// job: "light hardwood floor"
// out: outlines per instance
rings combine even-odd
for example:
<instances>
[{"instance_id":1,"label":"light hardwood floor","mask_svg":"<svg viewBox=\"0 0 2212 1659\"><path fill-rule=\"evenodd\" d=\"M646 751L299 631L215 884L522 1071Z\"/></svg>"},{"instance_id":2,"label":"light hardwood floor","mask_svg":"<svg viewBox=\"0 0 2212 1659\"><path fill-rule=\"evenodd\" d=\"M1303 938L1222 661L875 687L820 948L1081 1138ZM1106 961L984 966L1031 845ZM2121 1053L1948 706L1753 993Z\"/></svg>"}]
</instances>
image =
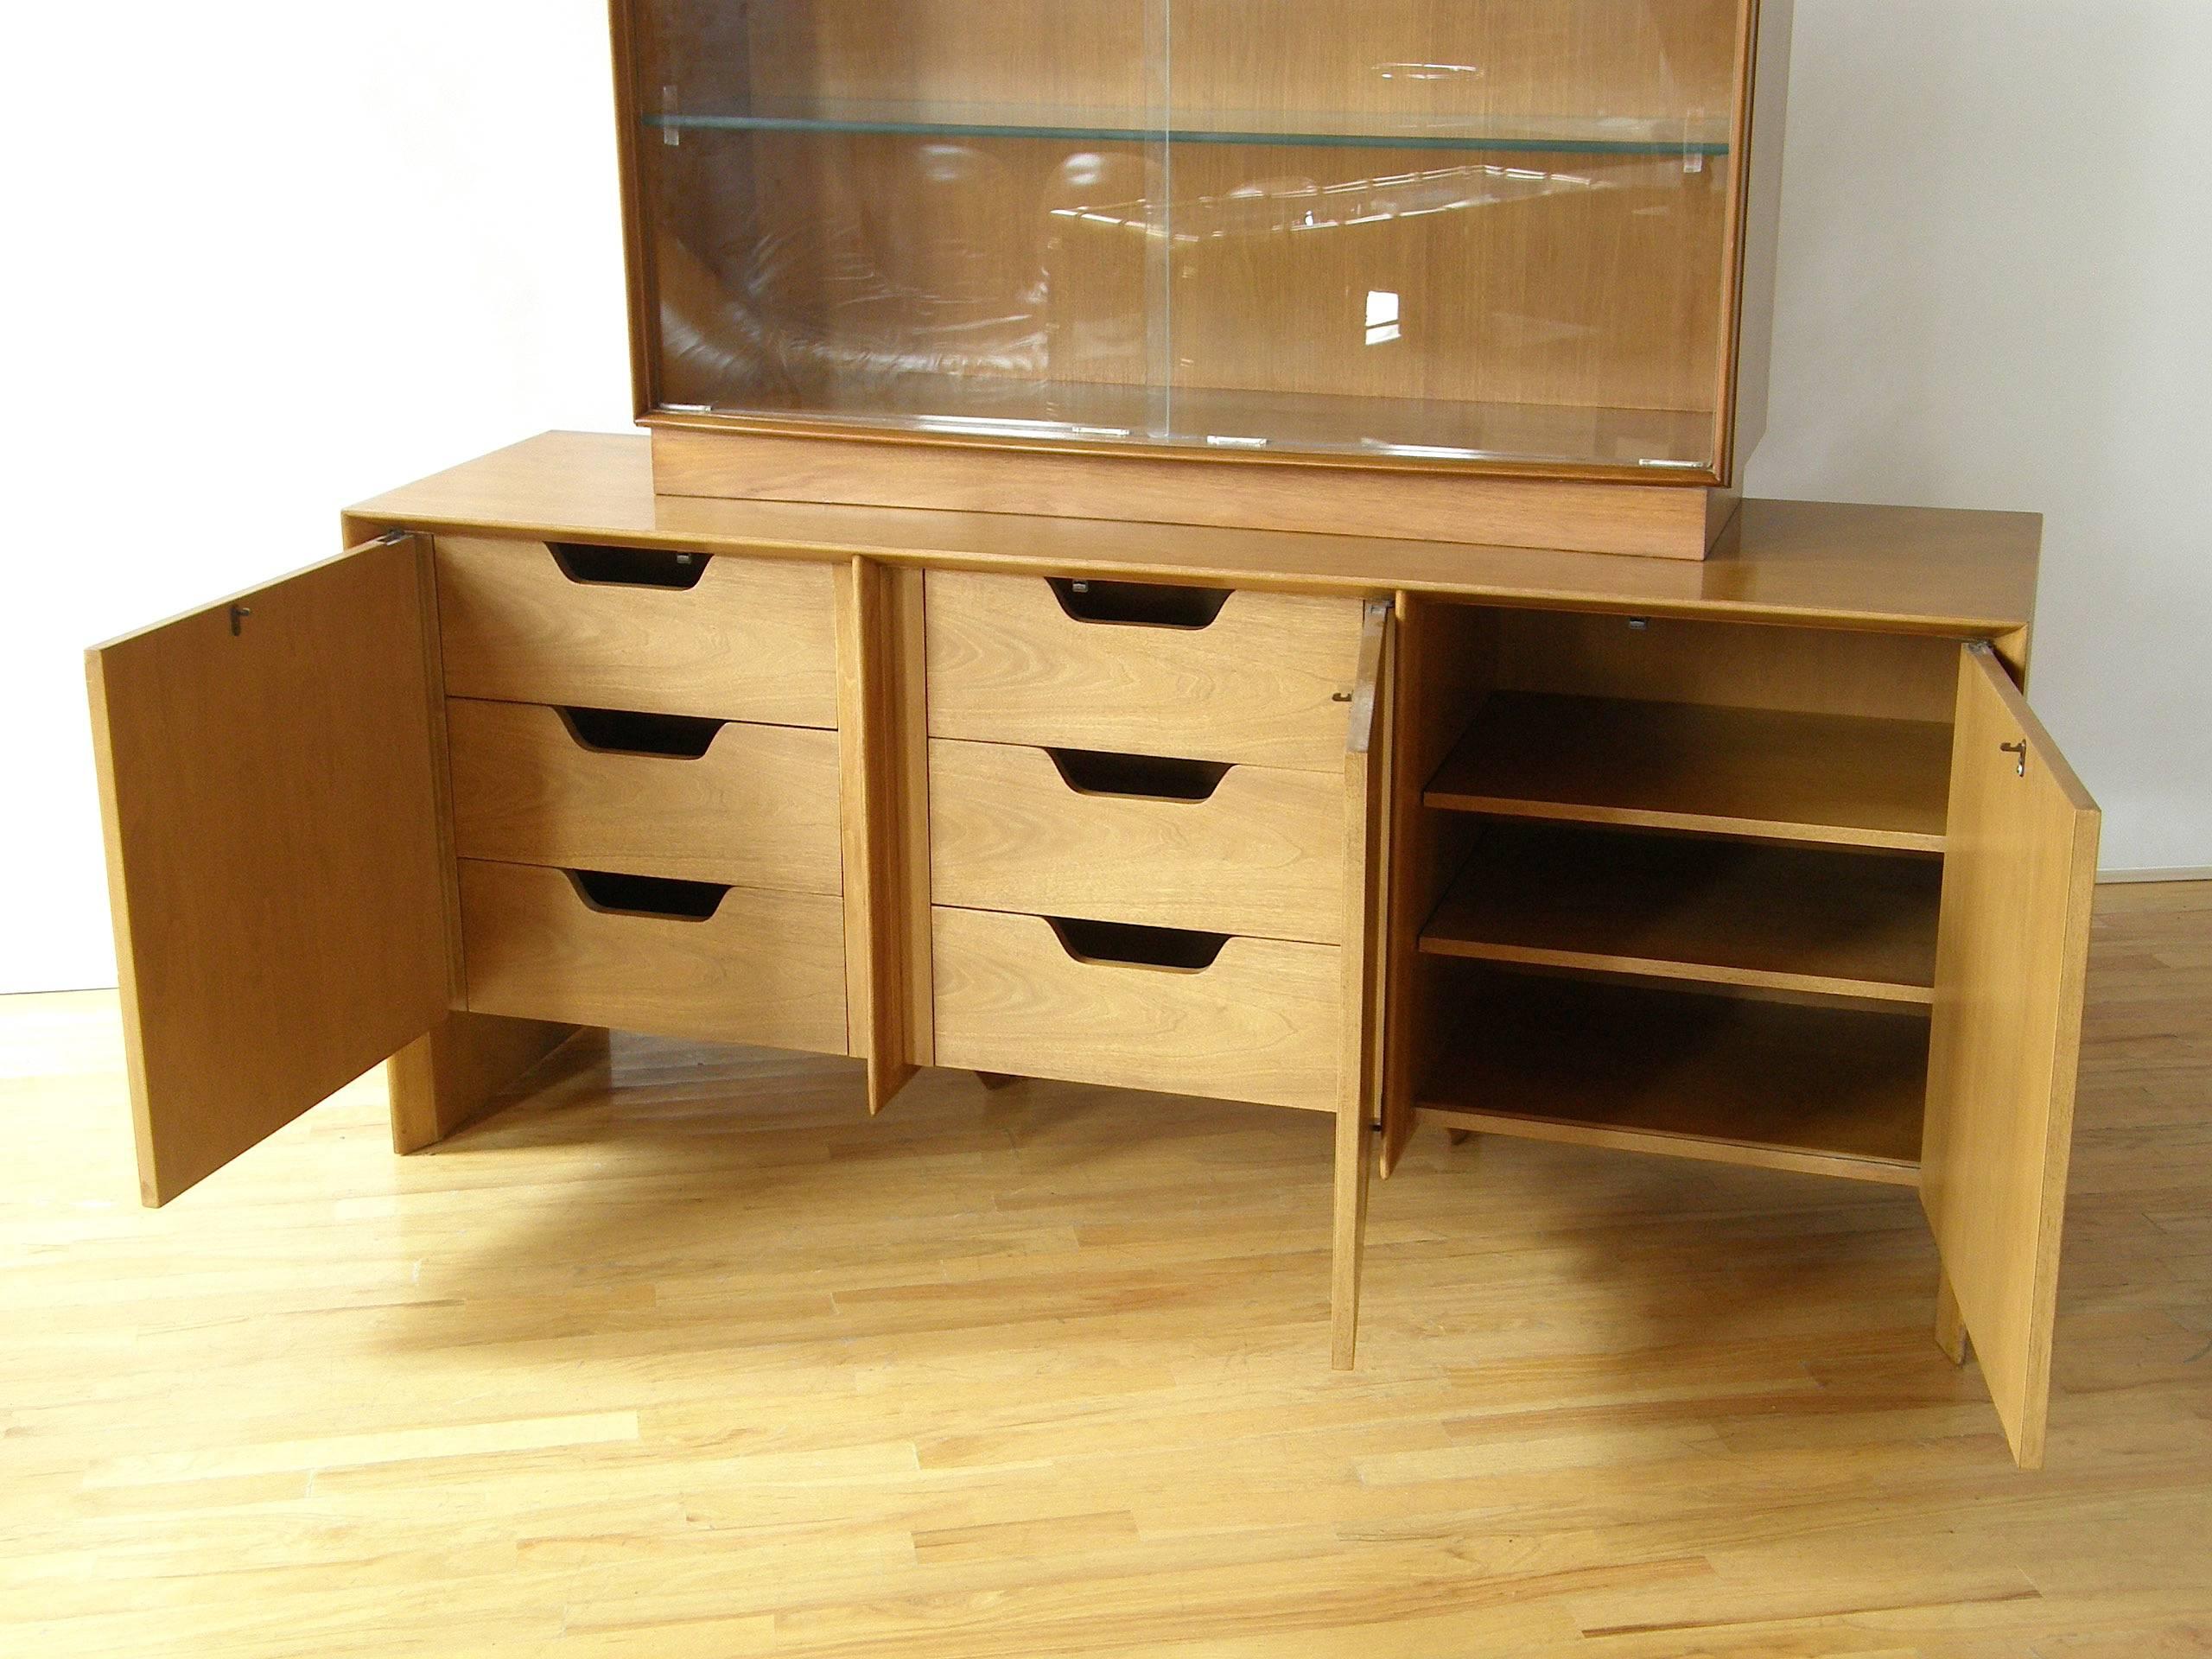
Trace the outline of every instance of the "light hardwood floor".
<instances>
[{"instance_id":1,"label":"light hardwood floor","mask_svg":"<svg viewBox=\"0 0 2212 1659\"><path fill-rule=\"evenodd\" d=\"M137 1208L111 996L0 1000L0 1654L51 1656L1850 1656L2163 1659L2212 1647L2212 886L2102 890L2061 1300L2049 1469L2018 1473L1974 1371L1954 1372L1930 1339L1936 1260L1911 1192L1785 1174L1424 1133L1375 1198L1359 1370L1328 1369L1329 1120L1300 1113L931 1073L871 1124L858 1065L619 1039L612 1071L588 1065L434 1154L394 1160L374 1076L162 1212Z\"/></svg>"}]
</instances>

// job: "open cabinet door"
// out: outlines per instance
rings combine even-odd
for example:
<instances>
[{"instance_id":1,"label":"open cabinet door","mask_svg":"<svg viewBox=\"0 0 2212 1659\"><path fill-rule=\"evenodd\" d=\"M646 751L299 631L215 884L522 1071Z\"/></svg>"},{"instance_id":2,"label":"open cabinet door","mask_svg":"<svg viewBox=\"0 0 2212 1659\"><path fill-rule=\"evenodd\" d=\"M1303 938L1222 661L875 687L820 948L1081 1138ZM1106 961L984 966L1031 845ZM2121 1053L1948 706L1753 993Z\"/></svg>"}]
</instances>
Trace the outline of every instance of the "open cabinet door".
<instances>
[{"instance_id":1,"label":"open cabinet door","mask_svg":"<svg viewBox=\"0 0 2212 1659\"><path fill-rule=\"evenodd\" d=\"M452 993L446 890L431 732L423 546L402 537L362 547L269 586L88 652L87 666L142 1192L149 1205L168 1201L425 1032L445 1014Z\"/></svg>"},{"instance_id":2,"label":"open cabinet door","mask_svg":"<svg viewBox=\"0 0 2212 1659\"><path fill-rule=\"evenodd\" d=\"M2034 1468L2043 1459L2060 1237L2069 1150L2101 815L1988 645L1967 645L1961 667L1939 937L1921 1190L1952 1296L2018 1463Z\"/></svg>"}]
</instances>

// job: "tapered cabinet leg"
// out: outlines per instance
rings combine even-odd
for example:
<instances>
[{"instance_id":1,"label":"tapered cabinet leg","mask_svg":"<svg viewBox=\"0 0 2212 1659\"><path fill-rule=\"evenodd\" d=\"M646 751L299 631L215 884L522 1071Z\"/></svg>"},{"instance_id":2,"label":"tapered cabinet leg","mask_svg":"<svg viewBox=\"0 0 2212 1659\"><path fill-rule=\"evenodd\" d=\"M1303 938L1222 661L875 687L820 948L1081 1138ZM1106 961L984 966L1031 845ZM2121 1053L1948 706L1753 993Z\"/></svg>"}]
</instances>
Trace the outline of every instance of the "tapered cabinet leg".
<instances>
[{"instance_id":1,"label":"tapered cabinet leg","mask_svg":"<svg viewBox=\"0 0 2212 1659\"><path fill-rule=\"evenodd\" d=\"M394 1150L401 1154L417 1152L435 1145L485 1116L525 1075L557 1048L582 1032L603 1048L607 1033L595 1029L456 1011L386 1063Z\"/></svg>"},{"instance_id":2,"label":"tapered cabinet leg","mask_svg":"<svg viewBox=\"0 0 2212 1659\"><path fill-rule=\"evenodd\" d=\"M1948 1275L1939 1270L1935 1330L1937 1345L1955 1365L1963 1365L1968 1357L1969 1344L1960 1304Z\"/></svg>"},{"instance_id":3,"label":"tapered cabinet leg","mask_svg":"<svg viewBox=\"0 0 2212 1659\"><path fill-rule=\"evenodd\" d=\"M1368 1116L1361 1104L1339 1109L1335 1146L1332 1268L1332 1363L1337 1370L1350 1370L1355 1364L1364 1230L1371 1157Z\"/></svg>"},{"instance_id":4,"label":"tapered cabinet leg","mask_svg":"<svg viewBox=\"0 0 2212 1659\"><path fill-rule=\"evenodd\" d=\"M1447 1141L1452 1147L1458 1147L1465 1145L1474 1138L1474 1131L1464 1128L1447 1128L1446 1133Z\"/></svg>"},{"instance_id":5,"label":"tapered cabinet leg","mask_svg":"<svg viewBox=\"0 0 2212 1659\"><path fill-rule=\"evenodd\" d=\"M988 1091L996 1091L1004 1090L1019 1083L1023 1079L1014 1075L978 1071L975 1074L979 1083Z\"/></svg>"}]
</instances>

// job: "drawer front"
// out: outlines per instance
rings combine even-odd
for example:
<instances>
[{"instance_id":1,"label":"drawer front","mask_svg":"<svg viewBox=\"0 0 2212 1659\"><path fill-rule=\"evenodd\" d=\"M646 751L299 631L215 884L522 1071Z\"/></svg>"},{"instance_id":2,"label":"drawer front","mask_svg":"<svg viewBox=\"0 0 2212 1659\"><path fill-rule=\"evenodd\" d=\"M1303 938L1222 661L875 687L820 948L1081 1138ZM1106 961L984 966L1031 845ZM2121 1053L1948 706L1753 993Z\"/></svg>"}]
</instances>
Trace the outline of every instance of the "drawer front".
<instances>
[{"instance_id":1,"label":"drawer front","mask_svg":"<svg viewBox=\"0 0 2212 1659\"><path fill-rule=\"evenodd\" d=\"M440 627L447 690L454 696L660 712L818 728L837 725L834 573L828 564L703 556L680 568L670 554L563 549L569 566L543 542L443 536L435 546ZM653 586L658 580L694 578L690 587Z\"/></svg>"},{"instance_id":2,"label":"drawer front","mask_svg":"<svg viewBox=\"0 0 2212 1659\"><path fill-rule=\"evenodd\" d=\"M467 1007L471 1011L683 1037L842 1054L848 1051L842 906L836 897L729 888L703 920L611 909L587 899L570 874L556 869L463 859L459 865Z\"/></svg>"},{"instance_id":3,"label":"drawer front","mask_svg":"<svg viewBox=\"0 0 2212 1659\"><path fill-rule=\"evenodd\" d=\"M931 570L926 580L926 642L930 731L935 736L1196 758L1316 770L1342 770L1346 745L1349 698L1357 680L1363 607L1357 600L1235 591L1204 626L1190 624L1087 620L1071 612L1060 589L1043 578ZM1145 606L1115 603L1132 585L1091 583L1108 601L1090 607L1096 615L1143 614Z\"/></svg>"},{"instance_id":4,"label":"drawer front","mask_svg":"<svg viewBox=\"0 0 2212 1659\"><path fill-rule=\"evenodd\" d=\"M936 1062L942 1066L1146 1089L1321 1110L1336 1109L1342 998L1340 952L1335 946L1250 938L1229 938L1210 966L1192 970L1076 957L1051 923L1039 917L938 907L932 913Z\"/></svg>"},{"instance_id":5,"label":"drawer front","mask_svg":"<svg viewBox=\"0 0 2212 1659\"><path fill-rule=\"evenodd\" d=\"M461 857L689 879L779 891L831 894L841 892L838 737L835 731L664 717L575 714L533 704L454 700L447 705L455 849Z\"/></svg>"},{"instance_id":6,"label":"drawer front","mask_svg":"<svg viewBox=\"0 0 2212 1659\"><path fill-rule=\"evenodd\" d=\"M1321 943L1340 940L1345 909L1346 787L1341 773L1237 766L1162 776L1121 757L1068 754L1062 760L1041 748L935 739L929 745L931 898L943 906L1037 913ZM1204 798L1177 798L1147 791L1204 788L1212 779Z\"/></svg>"}]
</instances>

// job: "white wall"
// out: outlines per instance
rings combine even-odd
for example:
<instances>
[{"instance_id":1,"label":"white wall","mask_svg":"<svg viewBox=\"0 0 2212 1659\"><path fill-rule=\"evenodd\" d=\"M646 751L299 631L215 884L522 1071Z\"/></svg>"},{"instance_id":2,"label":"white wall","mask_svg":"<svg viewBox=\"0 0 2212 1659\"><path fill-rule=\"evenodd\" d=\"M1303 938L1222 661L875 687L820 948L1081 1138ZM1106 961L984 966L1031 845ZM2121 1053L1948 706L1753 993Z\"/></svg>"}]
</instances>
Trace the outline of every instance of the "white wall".
<instances>
[{"instance_id":1,"label":"white wall","mask_svg":"<svg viewBox=\"0 0 2212 1659\"><path fill-rule=\"evenodd\" d=\"M197 8L122 0L99 8L35 7L10 22L0 74L0 214L12 257L0 266L0 436L8 556L0 610L0 703L13 713L0 817L0 991L112 982L79 662L84 645L327 554L339 505L546 427L625 428L628 397L604 8L599 0L404 0L332 7L246 0ZM1799 0L1773 424L1748 480L1763 493L2040 509L2050 515L2034 696L2108 810L2107 867L2212 866L2212 705L2201 652L2212 620L2205 480L2212 442L2212 178L2202 65L2212 60L2212 8L2186 0Z\"/></svg>"},{"instance_id":2,"label":"white wall","mask_svg":"<svg viewBox=\"0 0 2212 1659\"><path fill-rule=\"evenodd\" d=\"M2107 812L2102 860L2107 871L2212 865L2212 4L2180 0L1798 0L1787 145L1772 420L1745 480L1755 494L2042 511L2047 522L2031 682L2031 701Z\"/></svg>"},{"instance_id":3,"label":"white wall","mask_svg":"<svg viewBox=\"0 0 2212 1659\"><path fill-rule=\"evenodd\" d=\"M342 505L550 426L627 429L631 412L604 0L378 0L372 5L238 0L200 5L121 0L112 4L15 8L0 52L0 706L12 711L0 804L0 991L114 982L80 658L85 645L334 552Z\"/></svg>"}]
</instances>

